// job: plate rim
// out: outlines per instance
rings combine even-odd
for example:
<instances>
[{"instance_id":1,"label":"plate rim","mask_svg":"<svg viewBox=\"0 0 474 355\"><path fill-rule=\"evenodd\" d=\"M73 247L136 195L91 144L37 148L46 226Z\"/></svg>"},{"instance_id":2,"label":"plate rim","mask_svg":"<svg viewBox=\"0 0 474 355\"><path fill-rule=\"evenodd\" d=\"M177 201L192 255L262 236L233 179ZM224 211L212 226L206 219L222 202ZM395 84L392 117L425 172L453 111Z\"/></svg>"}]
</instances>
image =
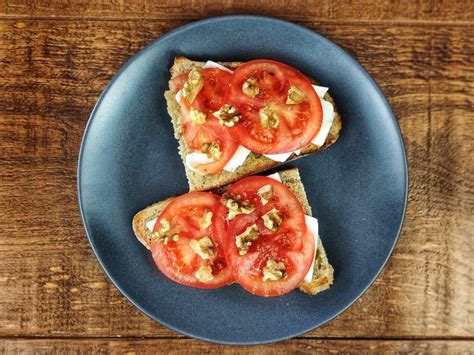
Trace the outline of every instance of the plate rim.
<instances>
[{"instance_id":1,"label":"plate rim","mask_svg":"<svg viewBox=\"0 0 474 355\"><path fill-rule=\"evenodd\" d=\"M375 80L368 72L351 54L338 44L332 41L323 35L302 25L290 21L268 16L243 14L237 15L214 16L191 22L175 28L154 39L129 58L113 76L98 98L88 118L81 141L77 162L76 176L77 184L76 189L81 219L87 238L95 256L104 273L112 283L126 299L130 303L143 314L159 324L168 328L180 334L196 339L216 344L244 346L249 345L270 344L294 338L312 331L333 320L343 313L362 297L386 268L388 261L392 255L395 248L398 243L405 220L408 202L409 186L409 173L406 149L398 122L391 106L383 92ZM296 332L266 341L229 341L213 339L192 334L182 330L169 323L157 318L152 314L148 312L139 304L117 283L108 270L98 252L93 238L89 232L89 226L86 220L82 199L81 184L81 173L84 148L91 124L100 105L110 89L123 72L139 57L143 55L159 42L167 38L194 27L216 22L243 19L272 22L278 24L283 24L308 33L337 48L346 54L352 65L357 66L366 79L370 82L388 110L391 119L394 124L401 149L403 160L403 170L405 187L403 208L400 222L392 245L385 259L377 272L365 288L346 306L327 319L305 330Z\"/></svg>"}]
</instances>

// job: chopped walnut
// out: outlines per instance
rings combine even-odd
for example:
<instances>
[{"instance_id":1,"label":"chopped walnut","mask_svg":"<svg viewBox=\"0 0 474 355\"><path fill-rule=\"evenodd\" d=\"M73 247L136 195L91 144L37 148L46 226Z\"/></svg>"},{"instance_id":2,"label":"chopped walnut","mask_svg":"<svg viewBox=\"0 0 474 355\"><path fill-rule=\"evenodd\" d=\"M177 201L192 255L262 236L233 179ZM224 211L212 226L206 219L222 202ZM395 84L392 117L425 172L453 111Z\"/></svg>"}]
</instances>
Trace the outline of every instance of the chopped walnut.
<instances>
[{"instance_id":1,"label":"chopped walnut","mask_svg":"<svg viewBox=\"0 0 474 355\"><path fill-rule=\"evenodd\" d=\"M195 274L196 277L199 281L204 283L213 280L212 270L211 266L207 265L203 266L201 266Z\"/></svg>"},{"instance_id":2,"label":"chopped walnut","mask_svg":"<svg viewBox=\"0 0 474 355\"><path fill-rule=\"evenodd\" d=\"M190 111L190 118L191 122L195 125L201 125L205 123L206 122L207 116L204 112L199 109L195 108L192 108Z\"/></svg>"},{"instance_id":3,"label":"chopped walnut","mask_svg":"<svg viewBox=\"0 0 474 355\"><path fill-rule=\"evenodd\" d=\"M152 233L152 239L162 243L166 245L170 240L174 241L178 241L179 239L179 235L177 234L169 234L170 228L171 230L169 221L165 219L161 219L160 222L160 226L157 232Z\"/></svg>"},{"instance_id":4,"label":"chopped walnut","mask_svg":"<svg viewBox=\"0 0 474 355\"><path fill-rule=\"evenodd\" d=\"M276 112L271 108L268 106L266 106L259 110L259 115L261 127L264 129L273 128L277 128L280 122L280 119Z\"/></svg>"},{"instance_id":5,"label":"chopped walnut","mask_svg":"<svg viewBox=\"0 0 474 355\"><path fill-rule=\"evenodd\" d=\"M194 240L194 239L189 242L189 245L194 252L198 255L204 260L208 260L213 258L215 257L215 253L214 246L211 239L207 236L204 237L198 240Z\"/></svg>"},{"instance_id":6,"label":"chopped walnut","mask_svg":"<svg viewBox=\"0 0 474 355\"><path fill-rule=\"evenodd\" d=\"M242 91L245 95L249 97L253 97L257 96L259 92L259 88L256 84L257 80L255 77L251 77L245 81L242 87Z\"/></svg>"},{"instance_id":7,"label":"chopped walnut","mask_svg":"<svg viewBox=\"0 0 474 355\"><path fill-rule=\"evenodd\" d=\"M207 143L203 144L201 147L201 152L206 154L211 158L215 160L219 160L221 156L221 152L219 143L217 142L212 142L211 144Z\"/></svg>"},{"instance_id":8,"label":"chopped walnut","mask_svg":"<svg viewBox=\"0 0 474 355\"><path fill-rule=\"evenodd\" d=\"M253 212L254 210L254 206L248 201L242 201L238 196L234 198L229 198L225 199L225 205L228 209L227 219L232 220L236 216L240 214L249 214Z\"/></svg>"},{"instance_id":9,"label":"chopped walnut","mask_svg":"<svg viewBox=\"0 0 474 355\"><path fill-rule=\"evenodd\" d=\"M244 232L237 236L236 237L235 243L239 251L239 255L246 255L251 246L253 241L257 240L260 234L260 232L257 225L254 222L254 224L246 228Z\"/></svg>"},{"instance_id":10,"label":"chopped walnut","mask_svg":"<svg viewBox=\"0 0 474 355\"><path fill-rule=\"evenodd\" d=\"M266 264L264 268L262 269L263 273L263 275L262 279L264 282L268 280L275 281L279 280L285 277L286 275L286 271L285 266L283 262L276 262L272 259L268 259Z\"/></svg>"},{"instance_id":11,"label":"chopped walnut","mask_svg":"<svg viewBox=\"0 0 474 355\"><path fill-rule=\"evenodd\" d=\"M262 205L266 205L273 195L273 186L269 184L262 186L257 192L261 200Z\"/></svg>"},{"instance_id":12,"label":"chopped walnut","mask_svg":"<svg viewBox=\"0 0 474 355\"><path fill-rule=\"evenodd\" d=\"M201 231L202 230L204 230L210 226L211 224L213 213L210 211L208 211L204 213L199 222Z\"/></svg>"},{"instance_id":13,"label":"chopped walnut","mask_svg":"<svg viewBox=\"0 0 474 355\"><path fill-rule=\"evenodd\" d=\"M227 127L232 127L241 119L241 115L240 113L235 107L228 104L224 104L219 110L213 113L218 119L220 124Z\"/></svg>"},{"instance_id":14,"label":"chopped walnut","mask_svg":"<svg viewBox=\"0 0 474 355\"><path fill-rule=\"evenodd\" d=\"M303 92L295 86L293 84L288 91L288 96L286 102L286 104L291 105L299 104L303 102L305 100L305 96Z\"/></svg>"},{"instance_id":15,"label":"chopped walnut","mask_svg":"<svg viewBox=\"0 0 474 355\"><path fill-rule=\"evenodd\" d=\"M261 217L262 218L264 222L264 226L268 229L274 232L277 231L281 224L282 220L282 218L279 212L276 208L273 208Z\"/></svg>"},{"instance_id":16,"label":"chopped walnut","mask_svg":"<svg viewBox=\"0 0 474 355\"><path fill-rule=\"evenodd\" d=\"M160 226L158 230L159 233L163 235L170 231L170 224L168 220L164 218L160 220Z\"/></svg>"},{"instance_id":17,"label":"chopped walnut","mask_svg":"<svg viewBox=\"0 0 474 355\"><path fill-rule=\"evenodd\" d=\"M202 70L195 67L188 75L188 77L183 87L183 96L189 104L193 103L197 95L203 87L204 81L203 77Z\"/></svg>"}]
</instances>

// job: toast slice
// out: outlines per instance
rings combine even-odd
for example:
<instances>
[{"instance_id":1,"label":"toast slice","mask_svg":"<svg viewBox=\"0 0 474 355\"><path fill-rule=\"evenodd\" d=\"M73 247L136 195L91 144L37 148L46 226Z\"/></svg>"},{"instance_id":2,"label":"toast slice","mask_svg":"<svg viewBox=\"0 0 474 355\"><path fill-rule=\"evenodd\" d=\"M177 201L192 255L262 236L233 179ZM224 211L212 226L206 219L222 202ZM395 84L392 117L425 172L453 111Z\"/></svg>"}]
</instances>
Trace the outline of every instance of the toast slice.
<instances>
[{"instance_id":1,"label":"toast slice","mask_svg":"<svg viewBox=\"0 0 474 355\"><path fill-rule=\"evenodd\" d=\"M209 190L217 187L226 185L247 176L271 169L291 161L311 154L321 149L327 148L334 143L338 139L340 130L342 126L341 118L336 109L333 98L327 92L323 98L331 103L334 107L335 115L333 123L323 146L319 147L312 143L302 149L299 155L293 154L284 162L278 162L270 159L262 155L251 152L245 161L243 165L239 166L234 172L222 171L216 174L203 176L189 169L185 163L185 157L190 152L182 136L180 124L180 108L175 96L176 92L169 90L165 92L168 112L172 119L172 123L174 128L175 136L179 143L179 153L182 159L189 185L190 190ZM193 61L185 57L176 57L170 71L172 78L182 74L190 72L193 68L200 68L206 63L202 62ZM232 70L239 66L242 62L221 62L220 64ZM314 80L311 81L316 84Z\"/></svg>"},{"instance_id":2,"label":"toast slice","mask_svg":"<svg viewBox=\"0 0 474 355\"><path fill-rule=\"evenodd\" d=\"M324 248L319 238L315 259L315 263L312 280L309 282L302 281L299 286L300 290L310 295L314 295L329 288L332 284L334 271L327 258ZM171 199L167 199L150 206L139 212L134 216L132 224L133 230L137 238L146 248L150 249L149 245L151 241L151 232L147 227L147 223L154 219L158 218ZM297 168L285 170L279 172L282 183L288 187L295 195L301 203L305 214L312 216L312 211L307 199L303 184L301 180L299 172ZM226 188L222 188L218 191L223 193Z\"/></svg>"}]
</instances>

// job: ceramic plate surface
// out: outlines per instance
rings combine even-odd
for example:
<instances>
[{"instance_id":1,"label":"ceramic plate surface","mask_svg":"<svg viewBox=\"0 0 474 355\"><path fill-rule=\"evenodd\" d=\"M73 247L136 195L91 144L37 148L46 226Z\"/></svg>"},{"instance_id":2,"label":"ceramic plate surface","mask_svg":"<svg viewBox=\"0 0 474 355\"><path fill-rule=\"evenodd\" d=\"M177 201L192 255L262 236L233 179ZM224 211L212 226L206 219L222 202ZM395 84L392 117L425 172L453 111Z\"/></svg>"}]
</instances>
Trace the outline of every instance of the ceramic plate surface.
<instances>
[{"instance_id":1,"label":"ceramic plate surface","mask_svg":"<svg viewBox=\"0 0 474 355\"><path fill-rule=\"evenodd\" d=\"M116 286L138 309L158 322L183 334L217 343L248 344L273 342L300 335L325 323L350 306L372 283L384 266L397 240L402 223L407 199L407 165L402 138L393 113L382 92L364 69L340 47L317 33L291 23L270 18L251 16L232 16L207 19L178 28L159 38L134 56L117 74L105 90L92 113L84 135L78 165L78 193L83 221L92 247L102 267ZM277 298L263 298L251 295L237 285L211 290L196 289L182 286L165 278L155 267L150 253L135 238L131 225L134 214L151 203L189 191L163 94L168 85L169 69L176 55L184 55L195 60L238 61L266 58L290 64L330 89L343 120L343 127L339 141L327 150L288 164L299 168L314 215L319 219L321 238L335 272L335 282L331 289L313 297L297 291Z\"/></svg>"}]
</instances>

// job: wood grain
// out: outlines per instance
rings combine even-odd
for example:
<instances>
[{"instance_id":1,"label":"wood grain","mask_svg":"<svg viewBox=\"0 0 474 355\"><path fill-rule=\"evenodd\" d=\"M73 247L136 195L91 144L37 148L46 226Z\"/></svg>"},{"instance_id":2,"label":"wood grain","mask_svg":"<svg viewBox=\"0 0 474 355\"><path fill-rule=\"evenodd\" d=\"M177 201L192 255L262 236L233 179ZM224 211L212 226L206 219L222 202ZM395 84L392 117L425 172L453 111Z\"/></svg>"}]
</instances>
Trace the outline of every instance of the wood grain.
<instances>
[{"instance_id":1,"label":"wood grain","mask_svg":"<svg viewBox=\"0 0 474 355\"><path fill-rule=\"evenodd\" d=\"M39 17L120 19L127 18L150 19L179 19L192 20L204 17L234 14L252 14L274 16L297 21L367 21L447 22L464 22L474 20L474 5L471 1L462 2L441 0L431 1L412 1L408 0L394 1L356 1L306 0L298 1L292 0L274 1L267 3L260 1L245 0L205 1L168 0L156 2L147 0L131 1L122 0L111 2L76 0L62 1L58 0L4 0L0 5L0 16L32 16Z\"/></svg>"},{"instance_id":2,"label":"wood grain","mask_svg":"<svg viewBox=\"0 0 474 355\"><path fill-rule=\"evenodd\" d=\"M192 2L185 6L180 2L117 1L112 4L76 0L60 7L56 1L0 1L0 283L0 339L0 352L122 352L126 351L147 352L170 348L180 351L233 353L238 350L244 352L303 352L339 350L349 352L464 352L474 337L474 263L473 259L474 203L474 28L472 2L382 2L369 9L365 2L352 2L343 6L326 0L302 9L285 2L272 2L266 6L252 2ZM131 306L110 283L94 257L86 238L78 211L76 191L76 163L80 142L88 116L101 92L121 65L148 42L189 20L219 13L251 12L274 15L299 21L342 45L362 63L381 86L396 114L405 140L410 172L409 204L402 235L385 271L364 296L337 319L300 339L266 347L233 349L181 338L176 333L154 323ZM108 337L157 337L162 339L112 339Z\"/></svg>"},{"instance_id":3,"label":"wood grain","mask_svg":"<svg viewBox=\"0 0 474 355\"><path fill-rule=\"evenodd\" d=\"M0 339L0 352L11 353L59 354L68 353L94 353L107 354L111 353L148 354L164 353L169 354L259 354L266 355L295 353L302 354L338 352L346 354L377 353L428 353L432 354L463 353L468 354L472 343L468 341L393 340L389 341L361 340L328 340L296 339L275 344L260 346L241 346L237 347L221 345L213 345L196 340L184 339L172 342L168 339L139 340L135 339L109 339L105 340L89 339L70 339L66 340L50 339Z\"/></svg>"}]
</instances>

